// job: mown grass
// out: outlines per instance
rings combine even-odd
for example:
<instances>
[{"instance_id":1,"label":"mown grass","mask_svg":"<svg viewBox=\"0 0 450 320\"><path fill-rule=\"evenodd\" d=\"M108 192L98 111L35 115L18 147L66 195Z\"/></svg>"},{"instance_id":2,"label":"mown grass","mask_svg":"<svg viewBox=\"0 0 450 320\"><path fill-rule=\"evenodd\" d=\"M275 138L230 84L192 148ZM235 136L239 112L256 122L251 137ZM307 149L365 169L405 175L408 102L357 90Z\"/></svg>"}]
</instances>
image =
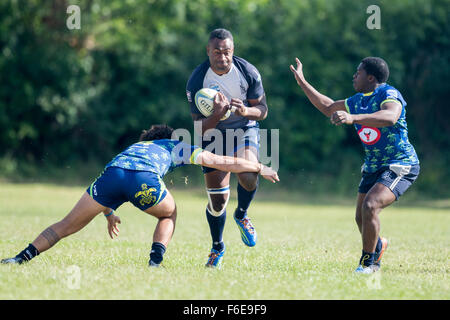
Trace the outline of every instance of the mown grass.
<instances>
[{"instance_id":1,"label":"mown grass","mask_svg":"<svg viewBox=\"0 0 450 320\"><path fill-rule=\"evenodd\" d=\"M176 200L179 213L174 237L165 255L162 269L147 268L149 250L156 219L141 212L128 203L117 210L122 220L120 236L112 241L106 231L106 220L101 216L95 218L85 229L61 242L29 263L21 266L0 265L0 299L257 299L450 299L449 279L450 212L446 206L440 208L393 205L382 212L382 234L390 240L390 246L383 260L382 271L375 276L363 277L352 274L360 255L360 238L354 220L354 204L338 204L328 201L319 203L294 196L289 202L266 197L263 190L257 195L250 212L258 232L258 243L253 249L244 246L231 215L236 203L234 193L229 204L229 212L224 237L227 247L223 268L219 270L204 269L210 246L210 237L204 211L207 197L201 192L192 192L187 188L173 188L172 192ZM13 256L35 238L44 228L62 218L72 207L84 191L82 187L71 187L46 184L17 184L1 183L0 188L0 258Z\"/></svg>"}]
</instances>

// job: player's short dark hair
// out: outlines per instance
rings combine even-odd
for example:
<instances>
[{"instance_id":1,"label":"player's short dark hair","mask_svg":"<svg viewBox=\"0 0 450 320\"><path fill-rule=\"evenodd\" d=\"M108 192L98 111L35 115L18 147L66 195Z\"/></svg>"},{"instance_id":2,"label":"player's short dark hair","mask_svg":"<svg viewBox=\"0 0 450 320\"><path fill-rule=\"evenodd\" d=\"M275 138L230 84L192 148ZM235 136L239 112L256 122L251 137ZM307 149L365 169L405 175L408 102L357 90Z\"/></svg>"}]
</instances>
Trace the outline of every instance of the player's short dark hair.
<instances>
[{"instance_id":1,"label":"player's short dark hair","mask_svg":"<svg viewBox=\"0 0 450 320\"><path fill-rule=\"evenodd\" d=\"M150 129L146 130L143 130L140 136L139 141L147 141L163 139L171 139L174 129L164 124L159 124L161 125L152 125Z\"/></svg>"},{"instance_id":2,"label":"player's short dark hair","mask_svg":"<svg viewBox=\"0 0 450 320\"><path fill-rule=\"evenodd\" d=\"M373 76L377 79L378 83L382 83L386 82L389 76L389 69L387 64L386 61L381 58L377 57L366 57L361 61L362 65L362 67L366 72L368 74Z\"/></svg>"},{"instance_id":3,"label":"player's short dark hair","mask_svg":"<svg viewBox=\"0 0 450 320\"><path fill-rule=\"evenodd\" d=\"M229 39L232 41L233 41L233 37L230 31L227 30L223 28L217 28L219 29L214 29L210 34L208 42L209 42L214 39L218 39L222 40Z\"/></svg>"}]
</instances>

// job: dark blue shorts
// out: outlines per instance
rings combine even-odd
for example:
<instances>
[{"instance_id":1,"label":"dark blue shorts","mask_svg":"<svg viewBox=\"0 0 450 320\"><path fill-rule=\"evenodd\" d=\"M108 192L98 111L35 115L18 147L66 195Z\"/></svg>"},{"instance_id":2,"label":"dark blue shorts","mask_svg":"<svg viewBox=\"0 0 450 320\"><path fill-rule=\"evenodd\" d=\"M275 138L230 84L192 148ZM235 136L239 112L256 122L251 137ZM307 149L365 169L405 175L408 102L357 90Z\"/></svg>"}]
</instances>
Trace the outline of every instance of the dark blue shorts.
<instances>
[{"instance_id":1,"label":"dark blue shorts","mask_svg":"<svg viewBox=\"0 0 450 320\"><path fill-rule=\"evenodd\" d=\"M250 146L255 148L259 154L260 137L259 134L259 126L254 126L252 127L247 127L236 129L225 129L228 131L220 131L221 133L222 141L215 141L219 138L212 135L210 140L205 136L202 141L202 148L215 154L220 155L233 156L241 148ZM217 170L217 169L202 166L203 173L211 172Z\"/></svg>"},{"instance_id":2,"label":"dark blue shorts","mask_svg":"<svg viewBox=\"0 0 450 320\"><path fill-rule=\"evenodd\" d=\"M401 165L390 165L389 167L385 167L373 173L362 172L362 178L358 190L361 193L367 193L376 183L380 183L384 185L390 189L394 194L397 200L411 185L415 181L419 174L420 170L420 166L418 165L407 166Z\"/></svg>"},{"instance_id":3,"label":"dark blue shorts","mask_svg":"<svg viewBox=\"0 0 450 320\"><path fill-rule=\"evenodd\" d=\"M117 167L108 167L90 186L87 191L93 199L102 205L115 210L125 202L129 201L139 209L144 210L157 204L165 198L167 191L164 183L157 173L145 171L137 171L124 169Z\"/></svg>"}]
</instances>

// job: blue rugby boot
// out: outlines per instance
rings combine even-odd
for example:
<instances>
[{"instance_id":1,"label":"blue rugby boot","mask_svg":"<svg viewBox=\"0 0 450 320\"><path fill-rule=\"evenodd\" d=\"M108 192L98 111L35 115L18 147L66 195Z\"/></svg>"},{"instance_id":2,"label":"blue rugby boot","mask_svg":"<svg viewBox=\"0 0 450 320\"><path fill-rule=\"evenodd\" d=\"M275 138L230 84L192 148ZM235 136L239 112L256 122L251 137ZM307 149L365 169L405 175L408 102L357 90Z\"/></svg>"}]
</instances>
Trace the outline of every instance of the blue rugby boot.
<instances>
[{"instance_id":1,"label":"blue rugby boot","mask_svg":"<svg viewBox=\"0 0 450 320\"><path fill-rule=\"evenodd\" d=\"M234 216L234 220L235 220L237 224L241 234L241 238L245 245L252 247L256 245L257 238L257 234L255 229L249 217L246 215L241 219L236 218L235 214Z\"/></svg>"},{"instance_id":2,"label":"blue rugby boot","mask_svg":"<svg viewBox=\"0 0 450 320\"><path fill-rule=\"evenodd\" d=\"M205 267L215 268L220 269L222 265L224 253L225 253L225 246L222 251L219 251L212 248L210 254L209 253L207 264L206 262Z\"/></svg>"}]
</instances>

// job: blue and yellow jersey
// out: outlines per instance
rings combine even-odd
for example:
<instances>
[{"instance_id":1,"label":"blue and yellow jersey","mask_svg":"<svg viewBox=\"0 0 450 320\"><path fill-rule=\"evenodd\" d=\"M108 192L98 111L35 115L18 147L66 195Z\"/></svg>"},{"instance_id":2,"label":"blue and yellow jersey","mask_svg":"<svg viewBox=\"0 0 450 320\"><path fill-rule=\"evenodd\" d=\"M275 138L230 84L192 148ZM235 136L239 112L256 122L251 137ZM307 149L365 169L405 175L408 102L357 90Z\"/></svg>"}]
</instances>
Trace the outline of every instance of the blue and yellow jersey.
<instances>
[{"instance_id":1,"label":"blue and yellow jersey","mask_svg":"<svg viewBox=\"0 0 450 320\"><path fill-rule=\"evenodd\" d=\"M109 167L117 167L130 170L139 171L147 171L155 173L162 177L169 172L178 167L189 164L196 164L196 157L204 150L198 147L176 140L162 139L161 140L143 141L133 144L119 154L111 161L106 165L105 169Z\"/></svg>"},{"instance_id":2,"label":"blue and yellow jersey","mask_svg":"<svg viewBox=\"0 0 450 320\"><path fill-rule=\"evenodd\" d=\"M381 106L387 102L395 102L401 104L402 108L401 114L397 122L392 126L379 128L363 126L358 124L353 124L363 145L365 153L365 159L363 167L364 171L371 173L392 164L409 165L420 164L414 148L408 138L408 132L406 120L406 103L399 91L393 87L387 84L382 84L372 92L363 94L359 93L345 100L347 111L351 114L370 114L381 110Z\"/></svg>"}]
</instances>

